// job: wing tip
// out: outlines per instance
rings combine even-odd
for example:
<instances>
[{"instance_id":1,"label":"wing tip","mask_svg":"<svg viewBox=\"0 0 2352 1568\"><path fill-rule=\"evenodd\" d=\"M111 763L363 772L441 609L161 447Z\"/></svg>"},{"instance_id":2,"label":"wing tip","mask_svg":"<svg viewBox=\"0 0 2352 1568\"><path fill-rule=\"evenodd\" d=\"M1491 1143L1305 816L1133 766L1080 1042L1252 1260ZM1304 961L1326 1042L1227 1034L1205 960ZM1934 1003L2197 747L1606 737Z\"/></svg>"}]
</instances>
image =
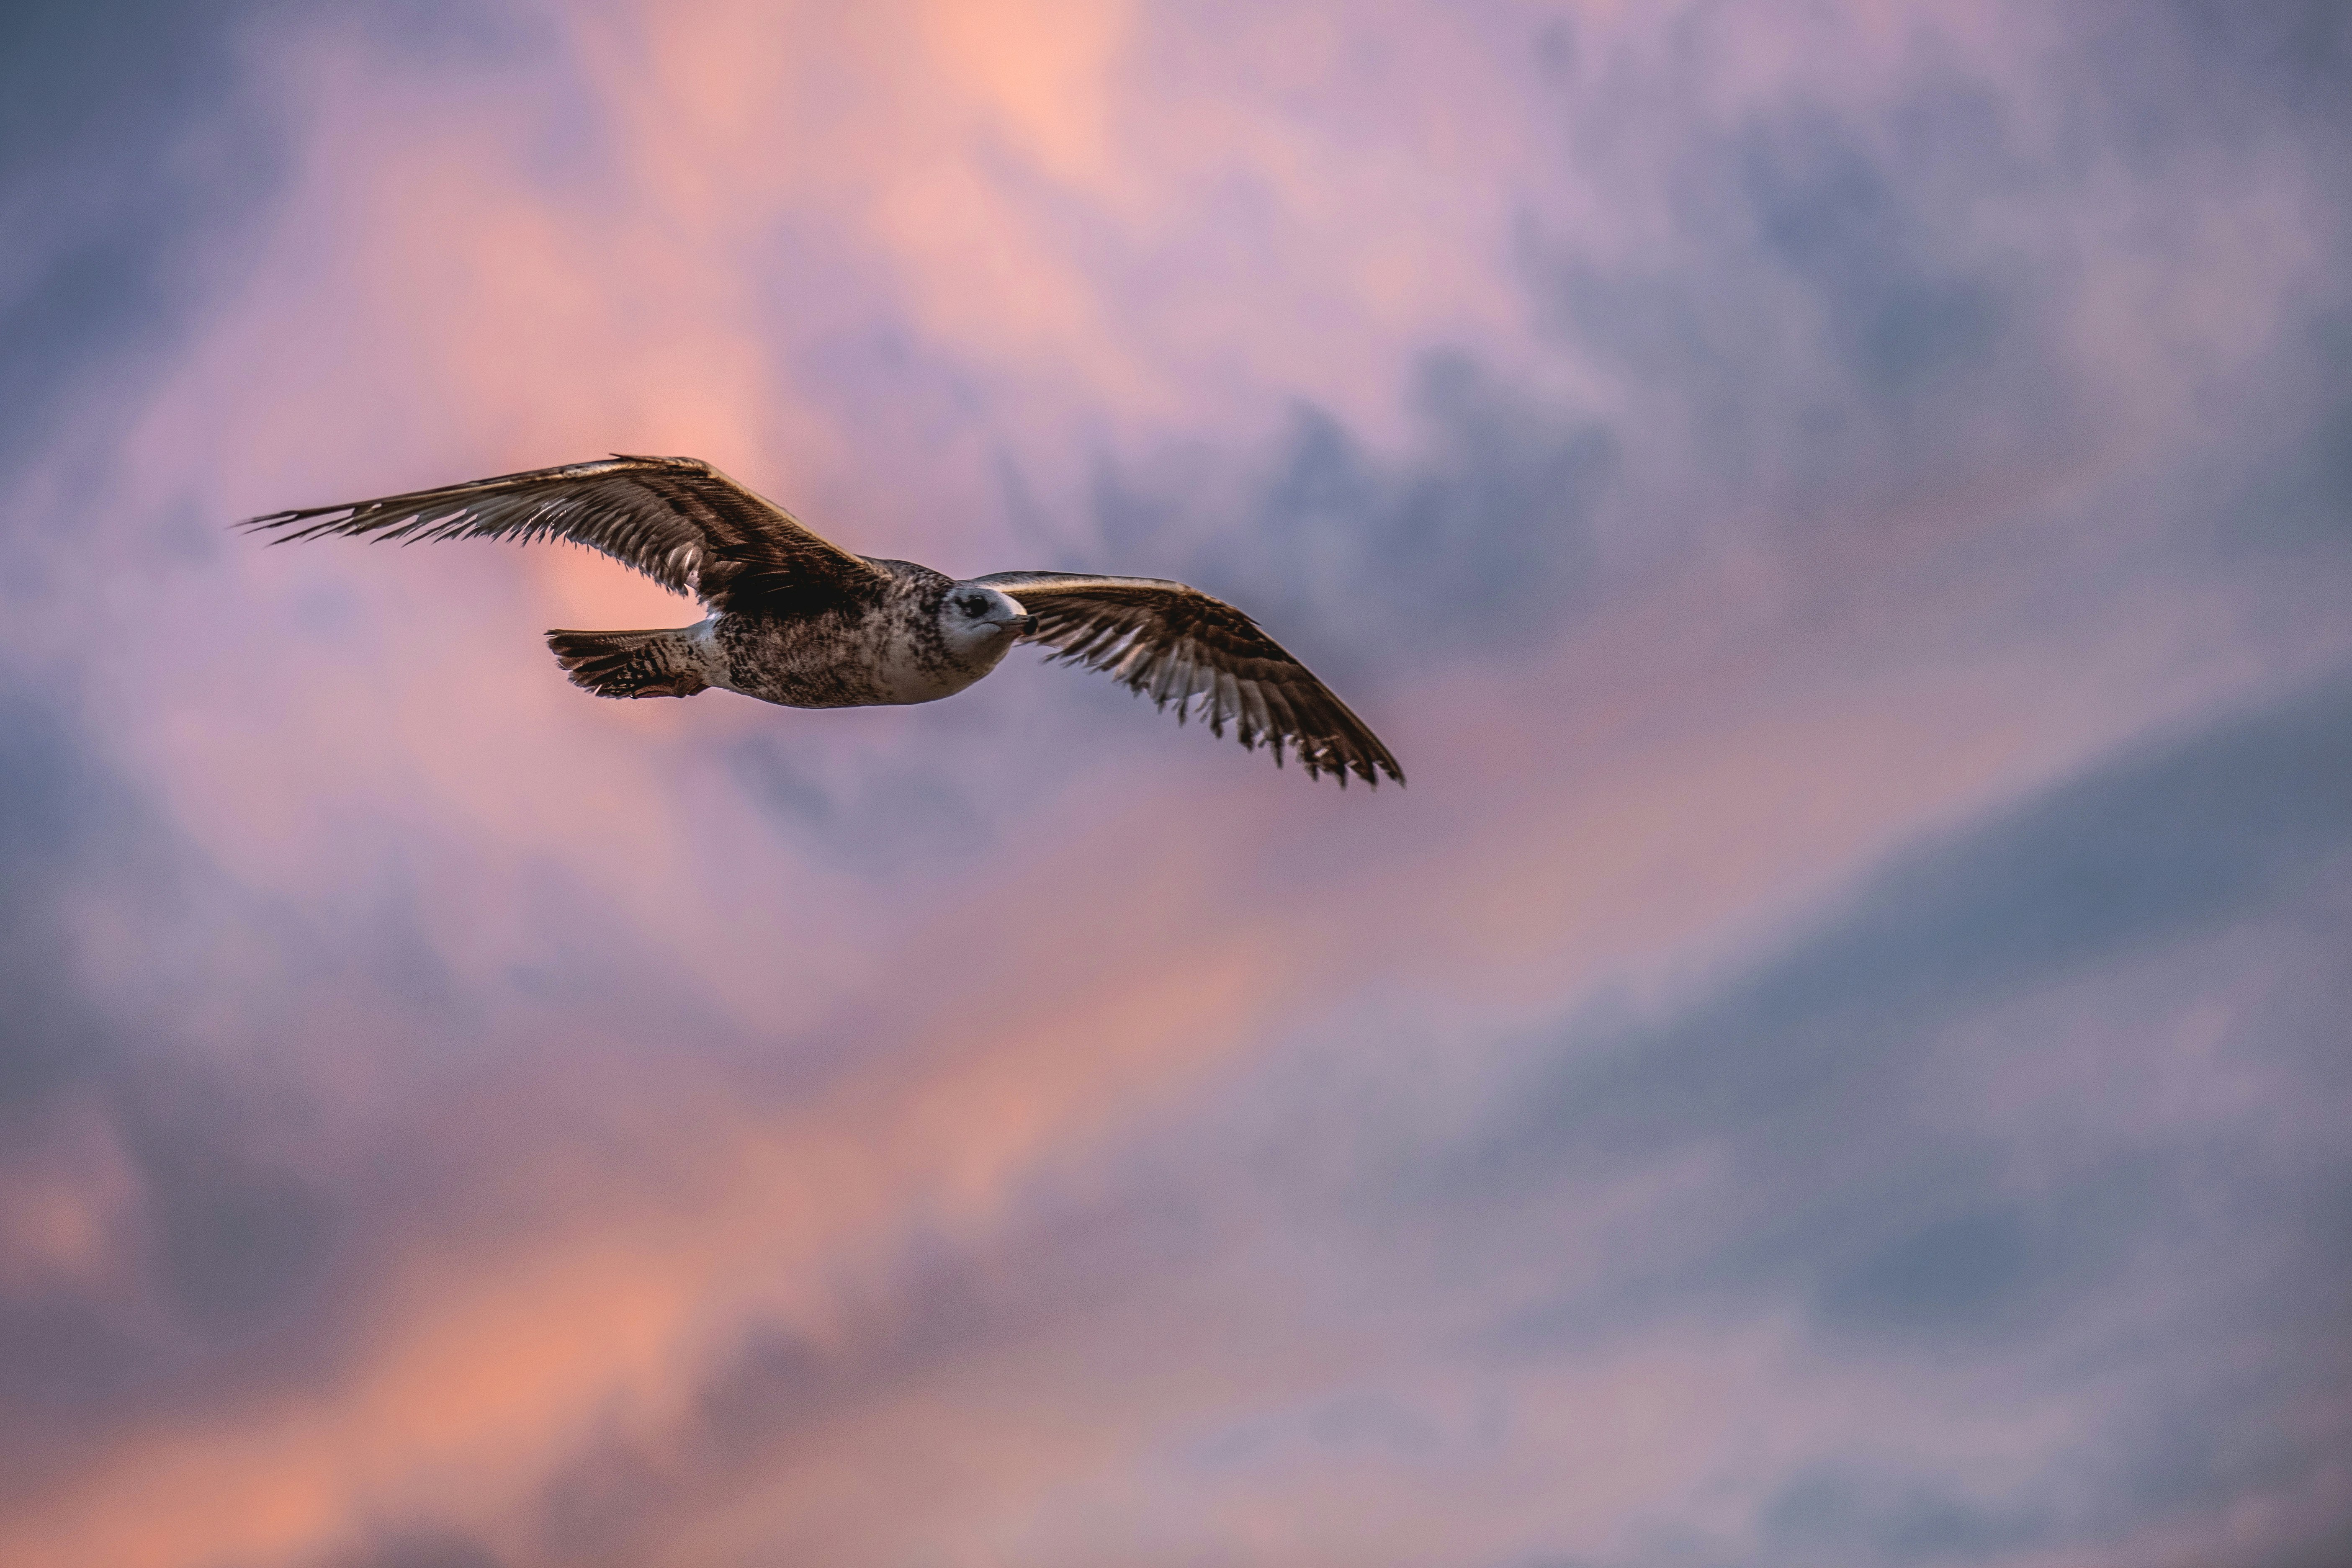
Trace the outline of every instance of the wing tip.
<instances>
[{"instance_id":1,"label":"wing tip","mask_svg":"<svg viewBox=\"0 0 2352 1568\"><path fill-rule=\"evenodd\" d=\"M350 521L354 509L348 504L304 509L291 509L249 517L226 525L233 531L249 534L268 534L265 548L308 539L322 532L331 531ZM296 523L309 523L308 527L293 528Z\"/></svg>"},{"instance_id":2,"label":"wing tip","mask_svg":"<svg viewBox=\"0 0 2352 1568\"><path fill-rule=\"evenodd\" d=\"M1344 791L1351 777L1362 782L1368 790L1378 790L1384 774L1393 787L1401 790L1406 787L1407 781L1401 768L1387 761L1353 759L1308 765L1310 776L1318 777L1325 773L1330 774Z\"/></svg>"}]
</instances>

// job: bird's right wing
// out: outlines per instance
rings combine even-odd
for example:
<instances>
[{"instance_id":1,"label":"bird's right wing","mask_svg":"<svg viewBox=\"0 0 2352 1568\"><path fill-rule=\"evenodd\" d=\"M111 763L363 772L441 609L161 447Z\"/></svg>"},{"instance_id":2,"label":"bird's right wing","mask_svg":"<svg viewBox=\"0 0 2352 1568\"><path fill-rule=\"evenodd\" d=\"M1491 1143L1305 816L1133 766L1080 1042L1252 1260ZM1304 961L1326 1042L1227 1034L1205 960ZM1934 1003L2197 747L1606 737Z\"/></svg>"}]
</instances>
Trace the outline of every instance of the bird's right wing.
<instances>
[{"instance_id":1,"label":"bird's right wing","mask_svg":"<svg viewBox=\"0 0 2352 1568\"><path fill-rule=\"evenodd\" d=\"M329 533L407 541L480 537L523 541L557 537L591 547L675 591L694 595L715 609L814 610L876 601L889 580L882 570L819 537L774 504L697 458L615 456L610 459L550 468L336 506L293 510L249 519L243 526L289 541Z\"/></svg>"},{"instance_id":2,"label":"bird's right wing","mask_svg":"<svg viewBox=\"0 0 2352 1568\"><path fill-rule=\"evenodd\" d=\"M1373 785L1381 773L1402 785L1404 774L1386 747L1328 688L1238 608L1185 584L1167 580L1009 571L974 579L1015 598L1036 620L1028 638L1054 647L1057 658L1107 672L1162 707L1175 700L1181 723L1197 697L1201 714L1219 736L1230 722L1244 748L1269 743L1278 766L1286 742L1310 777L1330 772L1344 784L1349 773Z\"/></svg>"}]
</instances>

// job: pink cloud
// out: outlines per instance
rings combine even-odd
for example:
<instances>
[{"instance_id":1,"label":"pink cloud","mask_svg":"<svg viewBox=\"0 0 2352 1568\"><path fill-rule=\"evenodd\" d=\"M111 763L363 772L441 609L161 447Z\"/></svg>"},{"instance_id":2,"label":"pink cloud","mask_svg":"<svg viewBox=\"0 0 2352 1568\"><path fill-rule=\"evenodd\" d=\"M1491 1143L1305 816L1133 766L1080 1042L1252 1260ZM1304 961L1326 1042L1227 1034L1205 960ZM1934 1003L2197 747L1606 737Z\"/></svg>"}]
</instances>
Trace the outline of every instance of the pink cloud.
<instances>
[{"instance_id":1,"label":"pink cloud","mask_svg":"<svg viewBox=\"0 0 2352 1568\"><path fill-rule=\"evenodd\" d=\"M433 962L483 1008L482 1059L409 1068L435 1027L389 999L220 937L183 975L191 1030L317 1116L289 1160L348 1174L358 1143L454 1176L459 1191L393 1215L326 1371L140 1419L71 1478L0 1515L0 1557L59 1568L304 1561L414 1518L472 1530L516 1563L552 1560L533 1510L567 1465L616 1433L674 1488L656 1561L898 1561L954 1539L1010 1561L1101 1561L1152 1531L1168 1549L1408 1563L1469 1551L1632 1552L1669 1521L1732 1552L1768 1482L1848 1430L1895 1431L2000 1483L2075 1419L2062 1400L2006 1411L1958 1390L1939 1447L1902 1421L1919 1384L1811 1363L1785 1323L1670 1323L1509 1388L1515 1447L1481 1461L1482 1396L1357 1297L1365 1276L1221 1243L1191 1297L1037 1311L927 1357L890 1338L918 1310L891 1268L926 1237L1013 1269L1036 1190L1099 1182L1129 1144L1230 1090L1287 1040L1363 1009L1424 1012L1484 1040L1622 987L1664 1005L1777 938L1902 841L2027 793L2132 735L2339 656L2330 625L2258 638L2263 595L2152 573L2069 611L1970 548L2098 477L2060 463L1831 524L1792 545L1670 560L1528 650L1391 669L1370 711L1415 778L1408 793L1336 796L1168 724L1100 725L1051 678L1016 668L952 713L789 715L729 700L597 705L566 688L537 641L545 626L677 624L694 610L579 552L227 544L201 567L146 569L147 539L101 541L115 648L83 693L194 854L253 897L356 943L372 889L400 887ZM861 547L969 557L1036 547L994 505L991 461L1009 450L1072 512L1092 456L1254 438L1290 398L1313 399L1396 446L1407 366L1435 342L1534 363L1511 227L1534 183L1608 260L1654 258L1664 205L1619 207L1603 123L1581 117L1565 154L1551 100L1469 25L1422 12L1212 14L1045 5L626 9L562 21L552 55L498 76L432 80L334 31L299 37L271 66L303 112L304 160L249 274L225 291L128 441L121 510L228 515L632 447L705 454ZM954 875L846 869L779 830L727 771L730 746L776 736L829 781L936 763L995 815ZM1392 1367L1458 1469L1308 1451L1222 1484L1169 1475L1181 1436L1283 1419ZM44 1151L0 1207L0 1283L107 1280L112 1234L138 1202L103 1140ZM1865 5L1830 40L1779 14L1737 23L1701 112L1723 119L1895 69L1924 34ZM789 1330L872 1386L743 1459L697 1449L697 1401L751 1334ZM856 427L832 395L814 345L880 322L968 397L940 439ZM659 973L682 1021L646 1038L594 994L517 997L508 975L574 945L591 965ZM1662 48L1674 18L1591 5L1572 89L1603 102ZM2198 342L2251 353L2263 323L2224 309L2202 264L2135 297L2197 300ZM136 910L95 921L84 944L100 973L133 973L171 916ZM1553 354L1549 389L1636 414L1655 394L1597 362ZM535 102L576 90L604 152L550 173ZM1951 6L1930 31L2000 58L2012 14ZM1622 1191L1558 1222L1596 1270ZM267 987L280 1054L240 1043ZM10 636L47 652L73 646L63 615ZM1476 1315L1449 1279L1430 1289L1442 1327ZM2172 387L2132 405L2169 430ZM584 913L551 931L550 883ZM1213 1183L1221 1223L1251 1211Z\"/></svg>"}]
</instances>

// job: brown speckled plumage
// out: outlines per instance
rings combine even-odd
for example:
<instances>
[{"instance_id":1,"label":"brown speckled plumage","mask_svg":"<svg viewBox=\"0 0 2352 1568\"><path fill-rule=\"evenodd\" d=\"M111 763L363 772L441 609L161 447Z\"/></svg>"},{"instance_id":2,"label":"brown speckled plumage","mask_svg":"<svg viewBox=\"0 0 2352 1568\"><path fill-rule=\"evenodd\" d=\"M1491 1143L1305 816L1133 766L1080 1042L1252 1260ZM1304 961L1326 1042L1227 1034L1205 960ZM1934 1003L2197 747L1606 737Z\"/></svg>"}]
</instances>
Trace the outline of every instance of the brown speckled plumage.
<instances>
[{"instance_id":1,"label":"brown speckled plumage","mask_svg":"<svg viewBox=\"0 0 2352 1568\"><path fill-rule=\"evenodd\" d=\"M1042 641L1060 658L1107 671L1160 707L1175 702L1180 722L1195 712L1220 736L1230 724L1244 747L1270 746L1279 765L1286 745L1308 774L1404 781L1394 757L1336 696L1237 608L1178 582L1023 571L960 581L917 563L856 556L822 539L780 508L695 458L618 457L337 506L288 510L251 519L244 526L290 540L331 533L394 540L562 538L599 551L675 591L696 595L712 614L691 628L548 633L550 647L571 679L585 689L611 697L689 696L715 686L784 706L810 709L922 702L950 695L988 674L1015 640Z\"/></svg>"}]
</instances>

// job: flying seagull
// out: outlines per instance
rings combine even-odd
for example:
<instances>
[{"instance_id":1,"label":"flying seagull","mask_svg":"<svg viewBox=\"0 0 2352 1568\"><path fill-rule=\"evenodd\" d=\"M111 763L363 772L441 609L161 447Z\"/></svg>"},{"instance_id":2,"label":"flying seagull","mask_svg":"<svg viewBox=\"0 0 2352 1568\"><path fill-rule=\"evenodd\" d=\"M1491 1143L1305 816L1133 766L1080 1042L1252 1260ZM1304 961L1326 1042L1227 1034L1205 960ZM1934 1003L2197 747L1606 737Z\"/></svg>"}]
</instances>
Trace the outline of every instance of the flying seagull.
<instances>
[{"instance_id":1,"label":"flying seagull","mask_svg":"<svg viewBox=\"0 0 2352 1568\"><path fill-rule=\"evenodd\" d=\"M1183 720L1194 710L1219 736L1229 723L1245 749L1268 744L1279 767L1286 743L1309 776L1404 781L1394 756L1334 694L1236 607L1177 581L1045 572L1004 572L961 581L914 563L856 556L820 537L779 507L698 459L617 455L606 460L560 466L362 501L264 514L240 525L289 541L328 533L398 540L562 538L598 551L674 591L695 596L710 614L688 628L548 632L549 646L574 685L613 698L688 697L715 687L784 706L814 709L926 702L956 694L991 672L1017 640L1045 643L1057 658L1104 670Z\"/></svg>"}]
</instances>

